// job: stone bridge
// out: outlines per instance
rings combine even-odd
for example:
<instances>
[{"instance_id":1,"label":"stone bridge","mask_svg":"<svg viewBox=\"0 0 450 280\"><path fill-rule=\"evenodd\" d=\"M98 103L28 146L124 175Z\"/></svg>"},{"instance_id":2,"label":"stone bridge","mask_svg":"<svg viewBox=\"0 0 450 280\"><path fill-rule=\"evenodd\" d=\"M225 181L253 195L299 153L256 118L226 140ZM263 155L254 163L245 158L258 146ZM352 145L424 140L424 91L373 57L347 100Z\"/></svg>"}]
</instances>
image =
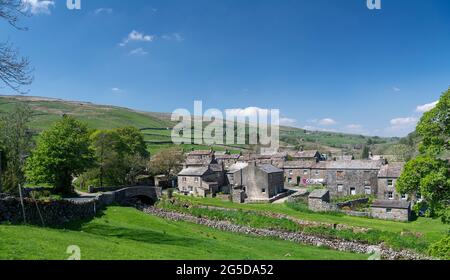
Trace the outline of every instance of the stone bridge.
<instances>
[{"instance_id":1,"label":"stone bridge","mask_svg":"<svg viewBox=\"0 0 450 280\"><path fill-rule=\"evenodd\" d=\"M137 186L133 187L129 187L121 189L116 191L108 192L104 193L98 197L98 200L107 205L115 203L119 203L120 204L125 203L133 199L138 199L147 204L152 204L152 205L160 199L162 195L162 188L153 186Z\"/></svg>"}]
</instances>

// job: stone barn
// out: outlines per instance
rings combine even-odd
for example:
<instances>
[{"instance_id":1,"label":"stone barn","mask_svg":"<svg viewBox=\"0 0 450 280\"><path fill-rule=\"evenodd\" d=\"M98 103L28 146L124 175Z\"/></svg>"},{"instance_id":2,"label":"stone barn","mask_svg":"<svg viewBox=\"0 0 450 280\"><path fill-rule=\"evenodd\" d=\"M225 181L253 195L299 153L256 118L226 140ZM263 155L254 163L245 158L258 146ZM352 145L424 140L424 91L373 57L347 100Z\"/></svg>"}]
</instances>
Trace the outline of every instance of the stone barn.
<instances>
[{"instance_id":1,"label":"stone barn","mask_svg":"<svg viewBox=\"0 0 450 280\"><path fill-rule=\"evenodd\" d=\"M398 221L407 222L411 219L411 203L407 201L385 200L377 200L372 203L371 209L371 215L373 218Z\"/></svg>"},{"instance_id":2,"label":"stone barn","mask_svg":"<svg viewBox=\"0 0 450 280\"><path fill-rule=\"evenodd\" d=\"M330 197L330 192L326 189L317 189L319 190L315 190L309 195L308 200L308 206L311 211L318 212L324 212L329 211L331 210Z\"/></svg>"}]
</instances>

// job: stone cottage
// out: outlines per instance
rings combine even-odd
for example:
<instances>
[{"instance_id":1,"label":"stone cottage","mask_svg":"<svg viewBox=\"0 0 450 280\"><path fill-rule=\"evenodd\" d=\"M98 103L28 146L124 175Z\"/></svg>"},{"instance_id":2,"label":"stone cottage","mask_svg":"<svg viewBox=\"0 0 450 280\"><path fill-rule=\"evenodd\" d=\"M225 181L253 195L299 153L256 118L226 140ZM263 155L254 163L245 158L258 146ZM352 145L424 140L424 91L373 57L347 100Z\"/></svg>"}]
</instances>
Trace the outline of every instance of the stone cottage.
<instances>
[{"instance_id":1,"label":"stone cottage","mask_svg":"<svg viewBox=\"0 0 450 280\"><path fill-rule=\"evenodd\" d=\"M411 216L411 202L406 201L390 200L377 200L372 203L370 214L371 212L371 217L379 219L392 220L406 222L410 220Z\"/></svg>"},{"instance_id":2,"label":"stone cottage","mask_svg":"<svg viewBox=\"0 0 450 280\"><path fill-rule=\"evenodd\" d=\"M382 200L408 200L408 196L400 194L396 191L396 183L402 172L405 164L396 162L398 163L390 163L386 165L382 166L378 174L378 198Z\"/></svg>"},{"instance_id":3,"label":"stone cottage","mask_svg":"<svg viewBox=\"0 0 450 280\"><path fill-rule=\"evenodd\" d=\"M324 170L326 175L324 179L326 185L332 197L341 197L353 195L376 195L378 192L378 175L379 171L382 166L382 161L360 160L353 160L351 161L333 161L323 162L315 168L320 170Z\"/></svg>"},{"instance_id":4,"label":"stone cottage","mask_svg":"<svg viewBox=\"0 0 450 280\"><path fill-rule=\"evenodd\" d=\"M255 162L248 163L238 163L230 167L227 173L227 177L234 197L238 192L239 202L243 202L243 200L250 202L267 202L284 192L284 177L283 170L268 164L262 164L260 165Z\"/></svg>"},{"instance_id":5,"label":"stone cottage","mask_svg":"<svg viewBox=\"0 0 450 280\"><path fill-rule=\"evenodd\" d=\"M203 197L216 194L219 190L219 185L217 181L217 173L208 167L191 167L185 168L178 174L178 188L181 193Z\"/></svg>"},{"instance_id":6,"label":"stone cottage","mask_svg":"<svg viewBox=\"0 0 450 280\"><path fill-rule=\"evenodd\" d=\"M307 161L315 161L317 162L323 160L322 156L319 151L315 150L305 150L303 151L298 151L294 153L289 154L290 158L294 161L300 161L298 160Z\"/></svg>"},{"instance_id":7,"label":"stone cottage","mask_svg":"<svg viewBox=\"0 0 450 280\"><path fill-rule=\"evenodd\" d=\"M286 179L286 184L293 186L306 186L310 184L313 177L312 170L316 163L316 161L308 161L289 161L284 163L283 167L284 171L284 175Z\"/></svg>"}]
</instances>

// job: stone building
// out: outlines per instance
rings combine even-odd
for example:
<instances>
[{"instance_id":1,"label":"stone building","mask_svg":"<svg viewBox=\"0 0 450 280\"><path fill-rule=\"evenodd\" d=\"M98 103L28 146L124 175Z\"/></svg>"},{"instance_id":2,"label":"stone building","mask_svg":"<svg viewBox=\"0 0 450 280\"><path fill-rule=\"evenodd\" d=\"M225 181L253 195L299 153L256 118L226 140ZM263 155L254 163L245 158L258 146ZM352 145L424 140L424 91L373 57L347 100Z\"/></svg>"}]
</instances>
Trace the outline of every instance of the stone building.
<instances>
[{"instance_id":1,"label":"stone building","mask_svg":"<svg viewBox=\"0 0 450 280\"><path fill-rule=\"evenodd\" d=\"M208 167L190 167L188 168L184 168L178 175L178 188L181 193L193 195L203 197L216 194L219 190L219 185L217 181L217 173Z\"/></svg>"},{"instance_id":2,"label":"stone building","mask_svg":"<svg viewBox=\"0 0 450 280\"><path fill-rule=\"evenodd\" d=\"M411 202L406 201L386 200L377 200L372 203L370 214L371 212L371 217L379 219L392 220L406 222L410 220L411 216Z\"/></svg>"},{"instance_id":3,"label":"stone building","mask_svg":"<svg viewBox=\"0 0 450 280\"><path fill-rule=\"evenodd\" d=\"M285 179L286 183L291 186L304 186L308 185L311 181L312 175L312 170L316 163L316 161L288 161L290 162L285 162L283 166Z\"/></svg>"},{"instance_id":4,"label":"stone building","mask_svg":"<svg viewBox=\"0 0 450 280\"><path fill-rule=\"evenodd\" d=\"M335 161L323 162L322 167L325 171L326 175L324 179L326 185L332 197L341 197L353 195L376 195L378 192L378 175L379 171L382 166L382 161L358 160L354 160L352 161Z\"/></svg>"},{"instance_id":5,"label":"stone building","mask_svg":"<svg viewBox=\"0 0 450 280\"><path fill-rule=\"evenodd\" d=\"M330 211L332 207L331 208L330 199L330 194L328 190L324 189L317 189L319 190L315 190L309 195L308 200L308 206L311 211L318 212L323 212Z\"/></svg>"},{"instance_id":6,"label":"stone building","mask_svg":"<svg viewBox=\"0 0 450 280\"><path fill-rule=\"evenodd\" d=\"M396 191L396 183L402 172L405 164L403 163L389 163L389 164L382 166L378 174L378 198L382 200L408 200L408 196L400 194Z\"/></svg>"},{"instance_id":7,"label":"stone building","mask_svg":"<svg viewBox=\"0 0 450 280\"><path fill-rule=\"evenodd\" d=\"M197 151L193 151L189 153L186 155L186 159L184 165L185 168L194 167L202 167L207 166L212 163L213 163L215 158L214 153L214 151L210 150L201 150Z\"/></svg>"},{"instance_id":8,"label":"stone building","mask_svg":"<svg viewBox=\"0 0 450 280\"><path fill-rule=\"evenodd\" d=\"M233 198L237 192L240 202L244 199L248 202L260 202L269 201L278 195L284 192L284 179L283 170L277 168L268 164L258 164L255 162L248 163L238 163L230 167L227 173L227 177L233 193Z\"/></svg>"}]
</instances>

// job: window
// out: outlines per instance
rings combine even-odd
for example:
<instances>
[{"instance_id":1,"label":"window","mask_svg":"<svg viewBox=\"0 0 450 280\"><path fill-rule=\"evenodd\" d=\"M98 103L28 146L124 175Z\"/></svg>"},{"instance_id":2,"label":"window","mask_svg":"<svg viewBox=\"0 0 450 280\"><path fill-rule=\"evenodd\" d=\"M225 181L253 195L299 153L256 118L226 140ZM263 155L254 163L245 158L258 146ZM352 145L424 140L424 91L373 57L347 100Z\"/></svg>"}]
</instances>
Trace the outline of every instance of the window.
<instances>
[{"instance_id":1,"label":"window","mask_svg":"<svg viewBox=\"0 0 450 280\"><path fill-rule=\"evenodd\" d=\"M193 187L191 186L188 187L189 192L192 192L193 191Z\"/></svg>"},{"instance_id":2,"label":"window","mask_svg":"<svg viewBox=\"0 0 450 280\"><path fill-rule=\"evenodd\" d=\"M304 169L306 170L303 170L303 174L306 175L308 175L308 170Z\"/></svg>"},{"instance_id":3,"label":"window","mask_svg":"<svg viewBox=\"0 0 450 280\"><path fill-rule=\"evenodd\" d=\"M394 183L393 185L393 180L391 179L389 179L387 185L388 183L388 187L393 187Z\"/></svg>"},{"instance_id":4,"label":"window","mask_svg":"<svg viewBox=\"0 0 450 280\"><path fill-rule=\"evenodd\" d=\"M289 175L292 175L293 174L293 170L289 170Z\"/></svg>"},{"instance_id":5,"label":"window","mask_svg":"<svg viewBox=\"0 0 450 280\"><path fill-rule=\"evenodd\" d=\"M391 208L387 208L386 211L386 213L391 213L392 211L392 209Z\"/></svg>"},{"instance_id":6,"label":"window","mask_svg":"<svg viewBox=\"0 0 450 280\"><path fill-rule=\"evenodd\" d=\"M316 176L319 176L320 174L319 170L316 170L315 173Z\"/></svg>"},{"instance_id":7,"label":"window","mask_svg":"<svg viewBox=\"0 0 450 280\"><path fill-rule=\"evenodd\" d=\"M389 200L393 200L394 198L393 192L388 192L388 198Z\"/></svg>"},{"instance_id":8,"label":"window","mask_svg":"<svg viewBox=\"0 0 450 280\"><path fill-rule=\"evenodd\" d=\"M356 188L352 187L351 189L350 187L350 193L352 196L356 195Z\"/></svg>"},{"instance_id":9,"label":"window","mask_svg":"<svg viewBox=\"0 0 450 280\"><path fill-rule=\"evenodd\" d=\"M182 177L182 182L186 182L187 178L186 180L186 177Z\"/></svg>"},{"instance_id":10,"label":"window","mask_svg":"<svg viewBox=\"0 0 450 280\"><path fill-rule=\"evenodd\" d=\"M339 185L337 186L338 192L343 192L344 186L343 185Z\"/></svg>"},{"instance_id":11,"label":"window","mask_svg":"<svg viewBox=\"0 0 450 280\"><path fill-rule=\"evenodd\" d=\"M408 198L409 197L405 194L402 194L401 197L402 200L407 200Z\"/></svg>"},{"instance_id":12,"label":"window","mask_svg":"<svg viewBox=\"0 0 450 280\"><path fill-rule=\"evenodd\" d=\"M372 190L371 186L365 186L365 194L367 195L371 195L372 194Z\"/></svg>"},{"instance_id":13,"label":"window","mask_svg":"<svg viewBox=\"0 0 450 280\"><path fill-rule=\"evenodd\" d=\"M197 182L195 183L199 182L199 178L197 177L195 177L194 182Z\"/></svg>"},{"instance_id":14,"label":"window","mask_svg":"<svg viewBox=\"0 0 450 280\"><path fill-rule=\"evenodd\" d=\"M288 183L292 183L292 178L288 178Z\"/></svg>"},{"instance_id":15,"label":"window","mask_svg":"<svg viewBox=\"0 0 450 280\"><path fill-rule=\"evenodd\" d=\"M264 187L262 190L262 193L266 193L266 189Z\"/></svg>"}]
</instances>

